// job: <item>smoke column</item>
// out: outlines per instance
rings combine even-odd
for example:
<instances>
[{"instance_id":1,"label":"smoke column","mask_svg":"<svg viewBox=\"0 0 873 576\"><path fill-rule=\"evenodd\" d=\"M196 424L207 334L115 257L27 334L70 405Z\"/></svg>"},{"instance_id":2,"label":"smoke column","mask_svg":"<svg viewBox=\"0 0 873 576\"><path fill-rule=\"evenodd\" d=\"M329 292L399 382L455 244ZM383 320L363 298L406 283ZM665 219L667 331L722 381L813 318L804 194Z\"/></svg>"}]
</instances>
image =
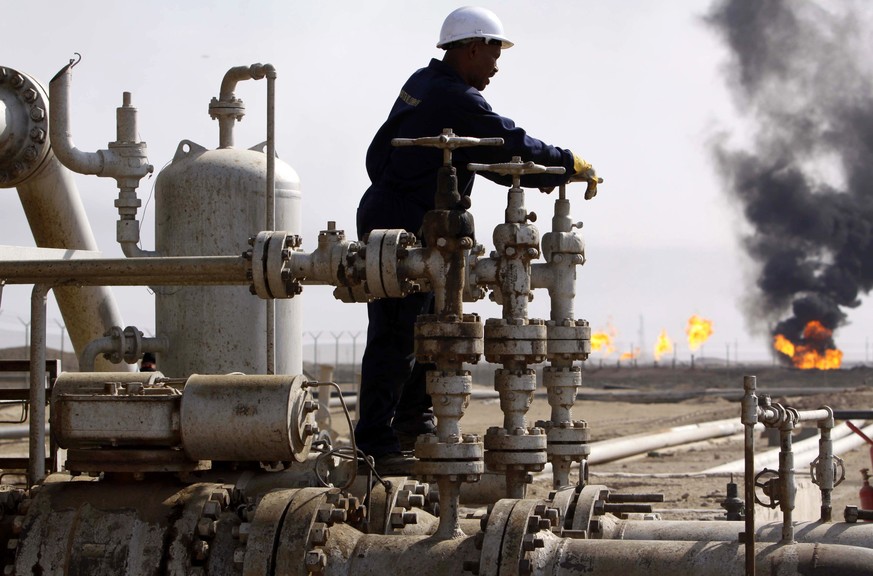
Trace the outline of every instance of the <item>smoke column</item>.
<instances>
[{"instance_id":1,"label":"smoke column","mask_svg":"<svg viewBox=\"0 0 873 576\"><path fill-rule=\"evenodd\" d=\"M731 49L728 77L734 98L751 125L750 143L741 148L730 147L725 137L713 145L714 156L729 193L750 226L743 239L745 249L758 265L757 286L748 302L750 322L773 322L789 313L772 331L798 343L808 321L817 320L831 331L847 321L847 310L860 305L859 296L873 288L873 91L870 64L871 11L866 2L791 0L723 0L716 2L705 19ZM834 348L832 339L819 345Z\"/></svg>"}]
</instances>

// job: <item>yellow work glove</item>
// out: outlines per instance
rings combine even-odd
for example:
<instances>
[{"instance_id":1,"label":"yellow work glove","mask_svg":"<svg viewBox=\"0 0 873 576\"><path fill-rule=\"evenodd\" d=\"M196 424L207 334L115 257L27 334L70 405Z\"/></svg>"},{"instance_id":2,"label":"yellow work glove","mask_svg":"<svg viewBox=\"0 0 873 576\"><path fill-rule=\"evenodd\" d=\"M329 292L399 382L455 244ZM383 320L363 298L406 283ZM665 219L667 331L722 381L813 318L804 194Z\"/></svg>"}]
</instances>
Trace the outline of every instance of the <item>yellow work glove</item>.
<instances>
[{"instance_id":1,"label":"yellow work glove","mask_svg":"<svg viewBox=\"0 0 873 576\"><path fill-rule=\"evenodd\" d=\"M579 182L583 181L587 182L587 186L584 198L588 200L597 195L597 185L603 182L603 179L598 177L592 165L574 153L574 174L569 180Z\"/></svg>"}]
</instances>

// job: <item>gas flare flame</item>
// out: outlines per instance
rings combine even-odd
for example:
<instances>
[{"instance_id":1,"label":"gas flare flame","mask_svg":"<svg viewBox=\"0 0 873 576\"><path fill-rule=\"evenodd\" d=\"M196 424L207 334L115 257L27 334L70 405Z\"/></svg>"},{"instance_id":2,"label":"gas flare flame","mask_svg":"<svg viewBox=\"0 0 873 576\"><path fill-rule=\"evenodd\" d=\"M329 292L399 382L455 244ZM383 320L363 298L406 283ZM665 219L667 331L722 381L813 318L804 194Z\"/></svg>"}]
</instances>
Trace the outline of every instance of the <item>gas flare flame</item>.
<instances>
[{"instance_id":1,"label":"gas flare flame","mask_svg":"<svg viewBox=\"0 0 873 576\"><path fill-rule=\"evenodd\" d=\"M701 317L695 314L688 321L686 332L688 339L689 347L692 352L695 351L703 345L713 333L712 322Z\"/></svg>"},{"instance_id":2,"label":"gas flare flame","mask_svg":"<svg viewBox=\"0 0 873 576\"><path fill-rule=\"evenodd\" d=\"M662 330L655 344L653 354L654 358L656 361L660 360L663 355L673 352L674 348L673 342L666 333L666 330Z\"/></svg>"},{"instance_id":3,"label":"gas flare flame","mask_svg":"<svg viewBox=\"0 0 873 576\"><path fill-rule=\"evenodd\" d=\"M817 319L807 323L803 331L803 335L800 342L795 343L780 333L775 335L773 345L776 350L789 359L796 368L805 370L814 369L823 370L840 369L842 360L843 352L831 346L833 332L825 327Z\"/></svg>"},{"instance_id":4,"label":"gas flare flame","mask_svg":"<svg viewBox=\"0 0 873 576\"><path fill-rule=\"evenodd\" d=\"M639 348L635 347L631 351L621 354L619 360L632 360L638 358L639 354Z\"/></svg>"},{"instance_id":5,"label":"gas flare flame","mask_svg":"<svg viewBox=\"0 0 873 576\"><path fill-rule=\"evenodd\" d=\"M604 332L593 332L591 336L591 345L592 351L598 351L608 355L614 352L615 350L612 336L608 333Z\"/></svg>"}]
</instances>

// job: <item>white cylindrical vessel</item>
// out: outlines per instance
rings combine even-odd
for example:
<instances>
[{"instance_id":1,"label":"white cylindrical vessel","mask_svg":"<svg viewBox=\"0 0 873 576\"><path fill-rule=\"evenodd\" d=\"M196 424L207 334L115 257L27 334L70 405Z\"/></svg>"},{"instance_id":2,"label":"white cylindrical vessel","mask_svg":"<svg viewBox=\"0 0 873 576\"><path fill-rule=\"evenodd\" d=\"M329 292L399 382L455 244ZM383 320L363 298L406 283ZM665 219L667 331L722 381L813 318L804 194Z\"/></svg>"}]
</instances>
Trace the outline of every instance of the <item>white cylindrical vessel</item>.
<instances>
[{"instance_id":1,"label":"white cylindrical vessel","mask_svg":"<svg viewBox=\"0 0 873 576\"><path fill-rule=\"evenodd\" d=\"M266 155L261 148L244 150L230 148L209 150L189 141L181 141L172 163L158 175L156 183L156 249L161 256L199 256L240 254L249 248L247 240L266 228ZM192 374L240 372L255 374L267 374L267 318L265 301L251 294L247 287L231 286L192 287L156 287L156 325L158 333L169 338L171 350L159 358L160 370L169 376L186 377ZM275 357L277 374L302 374L301 328L298 299L275 301ZM295 234L300 232L300 182L293 168L277 159L275 163L275 228Z\"/></svg>"}]
</instances>

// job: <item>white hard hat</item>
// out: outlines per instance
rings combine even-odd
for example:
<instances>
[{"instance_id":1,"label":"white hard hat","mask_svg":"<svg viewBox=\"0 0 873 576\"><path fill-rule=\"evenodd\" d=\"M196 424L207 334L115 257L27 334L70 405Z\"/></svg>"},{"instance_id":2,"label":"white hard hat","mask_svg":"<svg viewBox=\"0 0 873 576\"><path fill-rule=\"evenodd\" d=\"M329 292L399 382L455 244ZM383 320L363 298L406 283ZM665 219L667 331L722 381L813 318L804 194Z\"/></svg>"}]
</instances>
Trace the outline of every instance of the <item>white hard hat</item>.
<instances>
[{"instance_id":1,"label":"white hard hat","mask_svg":"<svg viewBox=\"0 0 873 576\"><path fill-rule=\"evenodd\" d=\"M502 48L511 48L514 44L504 36L503 26L498 17L490 10L479 7L463 7L455 10L447 16L441 28L439 41L437 47L442 48L451 43L462 40L474 38L479 38L501 42Z\"/></svg>"}]
</instances>

